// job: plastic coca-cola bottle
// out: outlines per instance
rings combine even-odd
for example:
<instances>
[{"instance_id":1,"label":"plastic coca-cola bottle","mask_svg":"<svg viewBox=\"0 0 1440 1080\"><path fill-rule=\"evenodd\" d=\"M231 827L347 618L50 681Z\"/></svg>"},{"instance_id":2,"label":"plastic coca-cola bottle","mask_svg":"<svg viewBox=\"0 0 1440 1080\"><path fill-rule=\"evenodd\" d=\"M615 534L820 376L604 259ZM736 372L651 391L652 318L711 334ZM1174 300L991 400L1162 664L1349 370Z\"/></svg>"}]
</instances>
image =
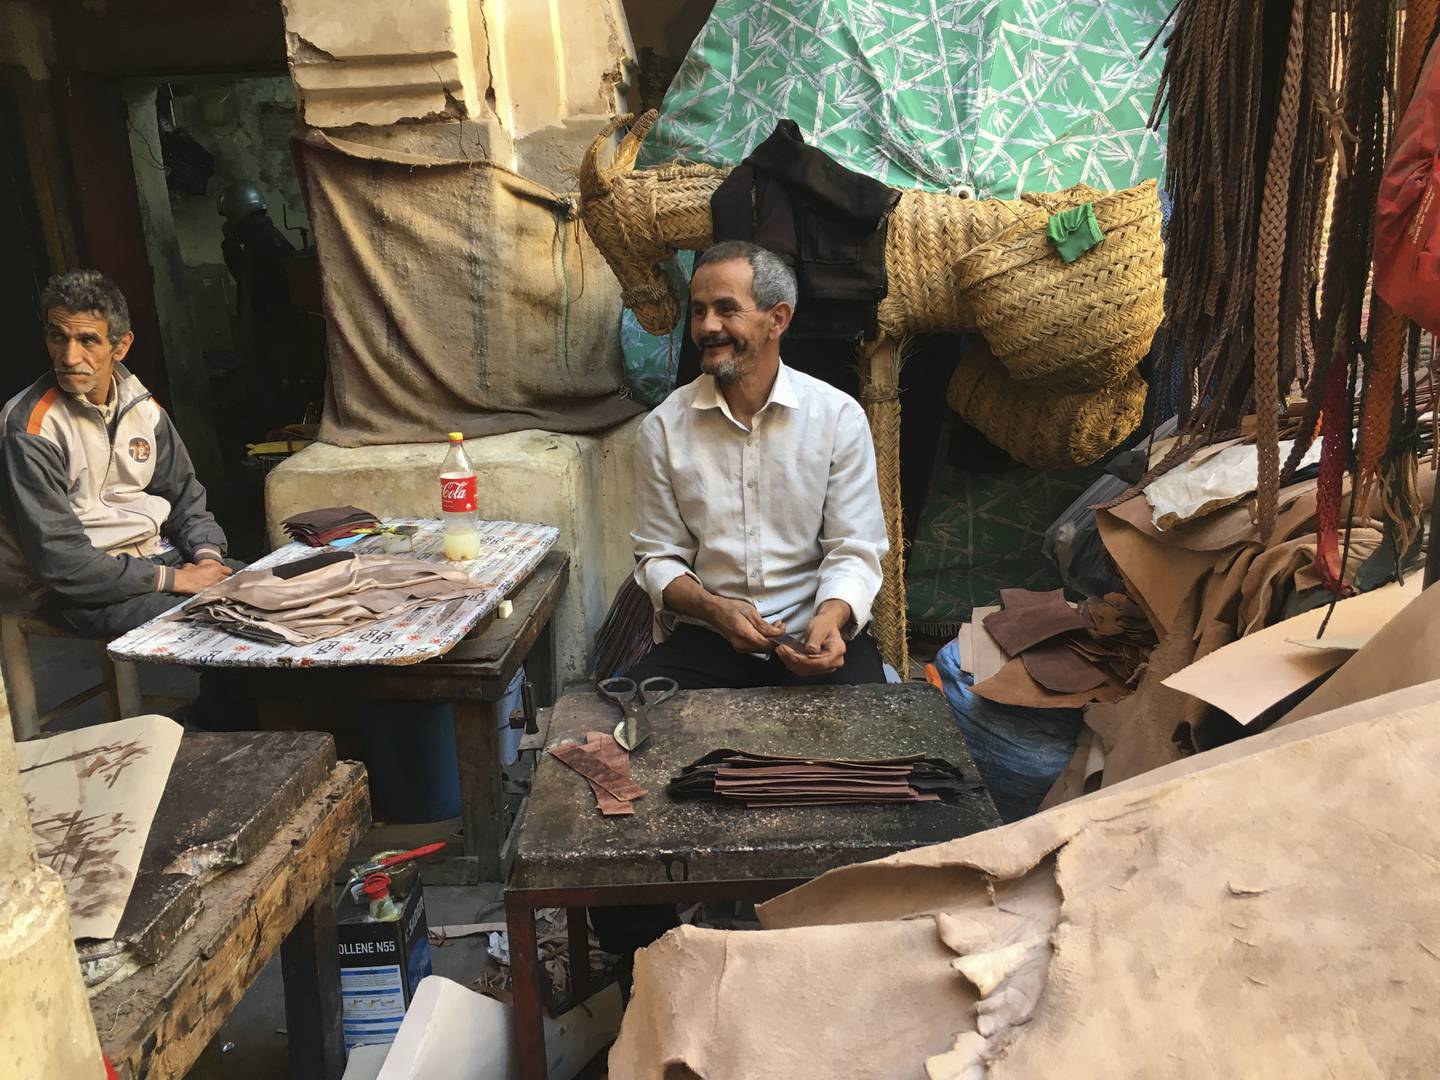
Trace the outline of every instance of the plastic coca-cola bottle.
<instances>
[{"instance_id":1,"label":"plastic coca-cola bottle","mask_svg":"<svg viewBox=\"0 0 1440 1080\"><path fill-rule=\"evenodd\" d=\"M449 434L450 448L440 471L441 502L441 515L444 525L444 550L446 558L451 561L462 561L477 558L479 553L477 480L474 468L464 449L464 436L457 431Z\"/></svg>"}]
</instances>

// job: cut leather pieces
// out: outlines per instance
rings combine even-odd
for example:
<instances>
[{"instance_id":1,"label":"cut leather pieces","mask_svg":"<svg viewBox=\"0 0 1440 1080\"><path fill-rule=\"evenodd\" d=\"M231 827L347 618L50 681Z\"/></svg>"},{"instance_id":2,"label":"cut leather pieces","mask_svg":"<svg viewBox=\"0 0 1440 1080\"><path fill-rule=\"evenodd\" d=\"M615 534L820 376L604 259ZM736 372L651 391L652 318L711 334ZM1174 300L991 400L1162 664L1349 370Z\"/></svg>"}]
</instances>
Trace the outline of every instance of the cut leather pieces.
<instances>
[{"instance_id":1,"label":"cut leather pieces","mask_svg":"<svg viewBox=\"0 0 1440 1080\"><path fill-rule=\"evenodd\" d=\"M1062 633L1089 628L1091 624L1085 616L1073 608L1059 594L1043 594L1043 599L1035 601L1032 594L1021 602L1021 606L1013 606L1018 590L1003 590L1012 596L1008 603L1002 592L1003 611L987 616L984 621L984 628L1008 655L1013 658L1028 649Z\"/></svg>"},{"instance_id":2,"label":"cut leather pieces","mask_svg":"<svg viewBox=\"0 0 1440 1080\"><path fill-rule=\"evenodd\" d=\"M1092 690L1068 694L1056 693L1045 688L1030 675L1022 657L1007 662L996 675L971 687L974 693L995 703L1030 708L1079 708L1095 702L1107 702L1117 700L1127 693L1127 688L1116 680L1107 680Z\"/></svg>"},{"instance_id":3,"label":"cut leather pieces","mask_svg":"<svg viewBox=\"0 0 1440 1080\"><path fill-rule=\"evenodd\" d=\"M605 751L603 739L591 739L591 735L601 733L587 733L586 744L569 743L552 746L547 750L550 754L590 782L593 788L601 789L616 800L631 802L644 796L647 791L629 777L627 754L623 763ZM613 737L606 734L606 738L613 744Z\"/></svg>"},{"instance_id":4,"label":"cut leather pieces","mask_svg":"<svg viewBox=\"0 0 1440 1080\"><path fill-rule=\"evenodd\" d=\"M600 760L626 779L630 779L629 764L629 755L615 740L611 734L599 732L586 732L586 746L597 754ZM603 816L625 816L635 814L633 800L618 798L595 782L587 779L597 802L597 806Z\"/></svg>"},{"instance_id":5,"label":"cut leather pieces","mask_svg":"<svg viewBox=\"0 0 1440 1080\"><path fill-rule=\"evenodd\" d=\"M302 573L294 574L291 563L270 569L243 570L219 582L167 617L210 624L235 634L268 642L304 646L394 616L435 604L470 596L484 588L460 570L415 559L336 552L302 560Z\"/></svg>"},{"instance_id":6,"label":"cut leather pieces","mask_svg":"<svg viewBox=\"0 0 1440 1080\"><path fill-rule=\"evenodd\" d=\"M917 754L889 760L837 760L788 758L723 749L712 751L686 767L666 785L669 796L679 799L695 798L737 802L748 808L780 808L792 806L932 802L947 796L957 796L975 789L977 784L947 762Z\"/></svg>"},{"instance_id":7,"label":"cut leather pieces","mask_svg":"<svg viewBox=\"0 0 1440 1080\"><path fill-rule=\"evenodd\" d=\"M1027 650L1020 657L1030 676L1047 690L1058 693L1083 693L1094 689L1107 681L1107 674L1094 662L1078 652L1065 642L1040 644Z\"/></svg>"},{"instance_id":8,"label":"cut leather pieces","mask_svg":"<svg viewBox=\"0 0 1440 1080\"><path fill-rule=\"evenodd\" d=\"M607 733L587 731L585 744L565 743L548 748L548 752L587 781L596 799L598 809L604 817L634 815L633 801L646 795L646 790L631 779L628 753Z\"/></svg>"},{"instance_id":9,"label":"cut leather pieces","mask_svg":"<svg viewBox=\"0 0 1440 1080\"><path fill-rule=\"evenodd\" d=\"M282 526L290 538L313 547L322 547L336 540L354 535L359 531L373 529L378 525L378 519L368 511L351 506L342 506L314 510L295 515L283 521Z\"/></svg>"},{"instance_id":10,"label":"cut leather pieces","mask_svg":"<svg viewBox=\"0 0 1440 1080\"><path fill-rule=\"evenodd\" d=\"M1011 658L984 679L978 675L972 692L995 703L1030 708L1076 708L1090 703L1116 700L1137 683L1157 638L1142 608L1122 594L1112 593L1072 607L1059 589L1050 593L1007 588L999 593L1005 609L985 616L972 630L972 641L986 634Z\"/></svg>"}]
</instances>

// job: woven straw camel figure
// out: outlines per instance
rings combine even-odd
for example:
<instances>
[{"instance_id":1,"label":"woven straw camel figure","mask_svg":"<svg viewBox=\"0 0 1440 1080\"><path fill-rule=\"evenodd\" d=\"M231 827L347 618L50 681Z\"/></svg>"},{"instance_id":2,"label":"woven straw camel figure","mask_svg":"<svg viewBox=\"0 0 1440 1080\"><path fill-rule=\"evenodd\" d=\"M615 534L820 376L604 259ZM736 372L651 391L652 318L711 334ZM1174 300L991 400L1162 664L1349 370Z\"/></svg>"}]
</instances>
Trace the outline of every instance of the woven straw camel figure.
<instances>
[{"instance_id":1,"label":"woven straw camel figure","mask_svg":"<svg viewBox=\"0 0 1440 1080\"><path fill-rule=\"evenodd\" d=\"M1057 194L1028 194L1020 200L977 200L921 191L904 191L887 222L886 259L890 290L878 311L881 331L894 339L917 333L983 332L996 358L1020 381L1045 377L1070 390L1112 386L1143 358L1159 324L1163 291L1159 201L1153 182L1126 191L1106 194L1080 185ZM660 264L679 250L704 250L713 240L709 200L730 171L711 166L674 164L638 172L633 165L657 114L653 109L636 121L631 115L612 120L587 150L580 169L580 213L587 230L621 283L623 300L648 332L661 336L671 331L680 317L678 300ZM1107 239L1095 252L1067 265L1050 249L1043 230L1051 212L1086 202L1092 203ZM608 165L601 158L616 130L629 126Z\"/></svg>"}]
</instances>

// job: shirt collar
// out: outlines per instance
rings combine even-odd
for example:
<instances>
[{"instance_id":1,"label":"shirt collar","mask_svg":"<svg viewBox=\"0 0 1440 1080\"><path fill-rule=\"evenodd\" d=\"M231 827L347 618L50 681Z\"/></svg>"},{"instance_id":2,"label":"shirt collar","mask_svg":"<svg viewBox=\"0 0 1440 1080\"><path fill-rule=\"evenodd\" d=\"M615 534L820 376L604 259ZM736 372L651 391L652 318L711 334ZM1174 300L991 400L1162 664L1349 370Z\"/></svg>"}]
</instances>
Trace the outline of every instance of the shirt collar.
<instances>
[{"instance_id":1,"label":"shirt collar","mask_svg":"<svg viewBox=\"0 0 1440 1080\"><path fill-rule=\"evenodd\" d=\"M703 373L697 380L696 391L691 403L691 408L700 410L718 408L733 421L729 407L713 376ZM799 409L799 401L787 366L781 361L768 398L761 411L773 404L793 409Z\"/></svg>"}]
</instances>

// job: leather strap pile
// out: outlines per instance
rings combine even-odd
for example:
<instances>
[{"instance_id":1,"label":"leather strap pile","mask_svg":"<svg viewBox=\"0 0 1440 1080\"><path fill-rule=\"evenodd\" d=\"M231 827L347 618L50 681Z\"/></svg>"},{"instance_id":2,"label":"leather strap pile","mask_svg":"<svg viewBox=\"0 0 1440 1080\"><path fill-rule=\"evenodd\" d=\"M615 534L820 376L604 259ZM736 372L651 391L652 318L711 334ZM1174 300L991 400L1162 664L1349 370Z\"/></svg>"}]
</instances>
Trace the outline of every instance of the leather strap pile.
<instances>
[{"instance_id":1,"label":"leather strap pile","mask_svg":"<svg viewBox=\"0 0 1440 1080\"><path fill-rule=\"evenodd\" d=\"M855 804L882 804L932 802L978 789L978 781L967 781L958 768L942 760L917 754L884 760L812 759L751 754L731 749L716 749L685 768L667 785L667 793L678 799L695 798L735 802L749 809Z\"/></svg>"},{"instance_id":2,"label":"leather strap pile","mask_svg":"<svg viewBox=\"0 0 1440 1080\"><path fill-rule=\"evenodd\" d=\"M1169 109L1168 189L1177 206L1167 244L1167 335L1179 348L1187 392L1182 409L1182 437L1141 484L1170 469L1253 410L1259 451L1258 520L1266 538L1273 528L1278 493L1317 436L1322 403L1327 409L1331 481L1338 455L1368 485L1395 454L1393 421L1406 349L1406 325L1377 302L1365 326L1373 212L1389 136L1386 117L1410 96L1435 27L1437 0L1179 0L1155 116ZM1280 404L1296 381L1307 388L1305 412L1291 457L1283 464L1278 457ZM1353 387L1366 386L1359 465L1349 462ZM1338 483L1325 484L1329 512L1339 518ZM1353 365L1361 365L1363 378L1349 378Z\"/></svg>"}]
</instances>

